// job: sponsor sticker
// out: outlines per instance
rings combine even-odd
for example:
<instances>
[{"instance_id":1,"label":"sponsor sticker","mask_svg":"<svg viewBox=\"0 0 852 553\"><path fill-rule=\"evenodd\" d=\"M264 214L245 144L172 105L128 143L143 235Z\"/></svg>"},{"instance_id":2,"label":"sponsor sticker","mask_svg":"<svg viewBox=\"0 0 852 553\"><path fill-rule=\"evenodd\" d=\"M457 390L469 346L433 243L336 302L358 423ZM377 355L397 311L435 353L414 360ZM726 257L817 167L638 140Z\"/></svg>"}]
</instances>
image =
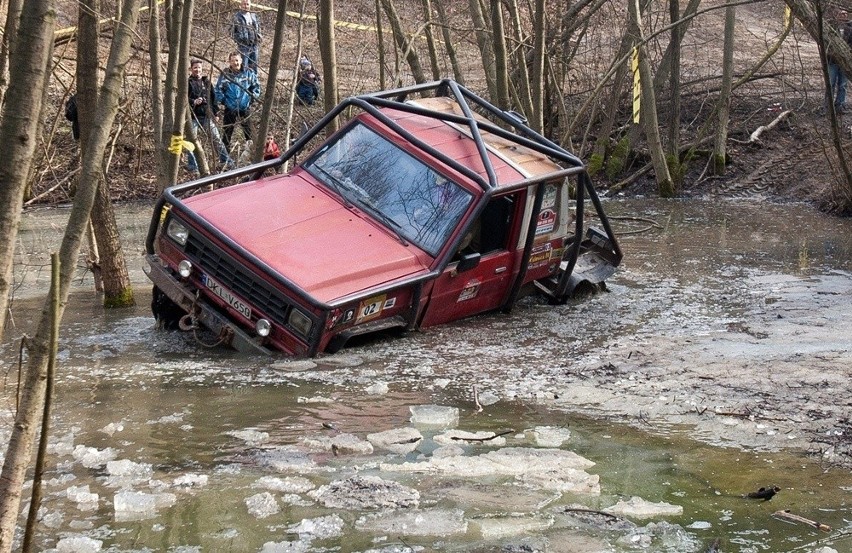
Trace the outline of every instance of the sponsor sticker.
<instances>
[{"instance_id":1,"label":"sponsor sticker","mask_svg":"<svg viewBox=\"0 0 852 553\"><path fill-rule=\"evenodd\" d=\"M552 247L551 243L548 242L537 246L532 249L528 264L528 268L531 269L539 268L548 264L551 258Z\"/></svg>"},{"instance_id":2,"label":"sponsor sticker","mask_svg":"<svg viewBox=\"0 0 852 553\"><path fill-rule=\"evenodd\" d=\"M475 298L478 294L480 289L481 283L480 279L476 279L467 282L461 292L457 300L457 303Z\"/></svg>"},{"instance_id":3,"label":"sponsor sticker","mask_svg":"<svg viewBox=\"0 0 852 553\"><path fill-rule=\"evenodd\" d=\"M226 302L229 306L249 320L251 320L251 308L232 294L211 277L202 273L201 278L202 283L212 292Z\"/></svg>"},{"instance_id":4,"label":"sponsor sticker","mask_svg":"<svg viewBox=\"0 0 852 553\"><path fill-rule=\"evenodd\" d=\"M536 230L536 235L546 234L552 232L554 229L556 221L556 212L552 209L545 209L540 212L537 223Z\"/></svg>"}]
</instances>

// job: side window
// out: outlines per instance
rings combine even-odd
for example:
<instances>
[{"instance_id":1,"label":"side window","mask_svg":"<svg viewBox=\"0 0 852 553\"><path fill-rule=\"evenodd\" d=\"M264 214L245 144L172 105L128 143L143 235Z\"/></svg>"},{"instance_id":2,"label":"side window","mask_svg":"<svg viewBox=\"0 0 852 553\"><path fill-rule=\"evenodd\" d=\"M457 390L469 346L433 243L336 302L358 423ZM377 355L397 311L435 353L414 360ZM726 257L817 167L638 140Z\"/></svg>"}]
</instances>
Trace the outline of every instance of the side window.
<instances>
[{"instance_id":1,"label":"side window","mask_svg":"<svg viewBox=\"0 0 852 553\"><path fill-rule=\"evenodd\" d=\"M491 199L477 221L472 226L467 235L462 241L459 253L479 253L483 255L496 251L500 251L508 249L509 236L514 220L516 208L518 204L518 194L495 197Z\"/></svg>"}]
</instances>

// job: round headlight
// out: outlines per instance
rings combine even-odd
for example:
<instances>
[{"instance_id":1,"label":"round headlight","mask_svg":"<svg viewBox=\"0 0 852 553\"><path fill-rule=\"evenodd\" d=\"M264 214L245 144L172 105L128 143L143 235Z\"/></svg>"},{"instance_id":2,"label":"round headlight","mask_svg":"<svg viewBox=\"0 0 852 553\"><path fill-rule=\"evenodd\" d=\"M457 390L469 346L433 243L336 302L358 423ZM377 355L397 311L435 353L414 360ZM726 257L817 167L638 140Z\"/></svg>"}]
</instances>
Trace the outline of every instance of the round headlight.
<instances>
[{"instance_id":1,"label":"round headlight","mask_svg":"<svg viewBox=\"0 0 852 553\"><path fill-rule=\"evenodd\" d=\"M187 260L181 260L178 265L178 272L182 277L187 278L192 274L193 267L191 262Z\"/></svg>"},{"instance_id":2,"label":"round headlight","mask_svg":"<svg viewBox=\"0 0 852 553\"><path fill-rule=\"evenodd\" d=\"M264 337L268 336L270 334L272 326L269 320L263 319L259 319L255 325L256 332L259 336Z\"/></svg>"}]
</instances>

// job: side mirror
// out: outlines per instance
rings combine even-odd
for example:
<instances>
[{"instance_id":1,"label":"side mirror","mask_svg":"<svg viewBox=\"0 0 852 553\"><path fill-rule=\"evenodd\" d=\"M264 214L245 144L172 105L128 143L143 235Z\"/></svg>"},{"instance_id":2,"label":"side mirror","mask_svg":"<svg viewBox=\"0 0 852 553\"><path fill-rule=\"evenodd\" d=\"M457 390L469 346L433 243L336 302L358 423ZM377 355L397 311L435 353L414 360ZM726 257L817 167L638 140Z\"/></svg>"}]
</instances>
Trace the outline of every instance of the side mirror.
<instances>
[{"instance_id":1,"label":"side mirror","mask_svg":"<svg viewBox=\"0 0 852 553\"><path fill-rule=\"evenodd\" d=\"M479 263L481 258L481 254L477 252L473 253L469 253L461 256L461 257L456 268L456 273L462 273L470 270L476 267Z\"/></svg>"}]
</instances>

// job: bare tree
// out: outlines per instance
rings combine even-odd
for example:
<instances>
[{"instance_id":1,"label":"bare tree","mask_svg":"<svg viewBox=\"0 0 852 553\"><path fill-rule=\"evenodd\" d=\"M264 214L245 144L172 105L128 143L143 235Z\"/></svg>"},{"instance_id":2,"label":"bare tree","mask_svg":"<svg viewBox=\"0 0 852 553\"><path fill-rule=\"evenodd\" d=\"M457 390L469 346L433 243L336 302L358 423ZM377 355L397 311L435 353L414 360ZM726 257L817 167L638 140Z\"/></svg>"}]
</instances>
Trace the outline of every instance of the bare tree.
<instances>
[{"instance_id":1,"label":"bare tree","mask_svg":"<svg viewBox=\"0 0 852 553\"><path fill-rule=\"evenodd\" d=\"M282 44L284 37L287 6L287 0L282 0L278 5L273 39L271 59L267 82L267 87L261 110L256 139L254 157L255 161L260 161L263 156L265 141L269 128L269 123L276 94L276 86L279 68L279 64L282 54Z\"/></svg>"},{"instance_id":2,"label":"bare tree","mask_svg":"<svg viewBox=\"0 0 852 553\"><path fill-rule=\"evenodd\" d=\"M5 26L0 45L0 106L2 106L5 97L5 93L8 86L7 74L13 43L17 34L17 29L23 4L23 0L9 0L6 9L6 17Z\"/></svg>"},{"instance_id":3,"label":"bare tree","mask_svg":"<svg viewBox=\"0 0 852 553\"><path fill-rule=\"evenodd\" d=\"M492 46L494 54L495 64L495 85L496 97L493 98L498 107L505 110L510 108L509 98L508 65L508 58L504 25L503 14L500 0L490 0L491 8L492 36Z\"/></svg>"},{"instance_id":4,"label":"bare tree","mask_svg":"<svg viewBox=\"0 0 852 553\"><path fill-rule=\"evenodd\" d=\"M423 83L427 80L421 66L417 52L412 41L403 30L402 23L397 13L392 0L381 0L381 3L390 24L394 39L397 46L407 61L413 77L416 83Z\"/></svg>"},{"instance_id":5,"label":"bare tree","mask_svg":"<svg viewBox=\"0 0 852 553\"><path fill-rule=\"evenodd\" d=\"M496 79L496 69L493 49L486 22L486 18L483 13L483 9L479 0L469 0L470 15L473 22L476 39L482 59L482 66L486 80L487 88L489 96L492 100L498 98Z\"/></svg>"},{"instance_id":6,"label":"bare tree","mask_svg":"<svg viewBox=\"0 0 852 553\"><path fill-rule=\"evenodd\" d=\"M722 81L717 114L718 119L712 159L712 169L714 174L721 175L725 173L727 157L726 147L730 109L733 72L734 33L736 10L735 5L726 7L722 69Z\"/></svg>"},{"instance_id":7,"label":"bare tree","mask_svg":"<svg viewBox=\"0 0 852 553\"><path fill-rule=\"evenodd\" d=\"M80 182L60 249L61 272L58 316L61 318L69 293L83 234L85 230L102 172L103 153L109 140L110 130L117 113L125 65L130 56L132 39L134 35L140 0L124 0L121 18L116 27L105 76L99 95L98 110L100 117L93 120L87 147L91 152L101 152L100 156L93 155L84 160ZM45 393L45 375L49 358L49 344L51 332L50 307L48 297L35 337L29 342L29 353L19 405L0 476L0 553L8 553L11 549L25 475L33 447L39 412ZM49 10L35 10L35 16L43 20L32 27L26 24L27 19L22 16L22 28L40 29L49 36L53 25L53 12ZM34 0L44 4L45 8L52 7L50 0ZM42 35L32 34L30 38L35 39ZM36 44L28 42L31 50Z\"/></svg>"},{"instance_id":8,"label":"bare tree","mask_svg":"<svg viewBox=\"0 0 852 553\"><path fill-rule=\"evenodd\" d=\"M32 0L25 11L18 11L19 19L14 37L8 37L13 44L27 44L26 48L14 50L15 62L10 68L10 81L3 106L0 122L0 152L4 161L0 166L0 224L0 336L4 334L6 316L12 284L12 272L15 242L20 221L24 193L40 131L42 96L32 92L45 90L49 77L49 65L53 47L53 34L56 18L53 0ZM0 545L5 537L0 532ZM10 12L9 17L16 17Z\"/></svg>"},{"instance_id":9,"label":"bare tree","mask_svg":"<svg viewBox=\"0 0 852 553\"><path fill-rule=\"evenodd\" d=\"M453 44L445 10L444 3L439 1L434 4L436 8L441 26L445 49L453 70L453 74L454 80L460 84L464 85L464 75L459 64L455 48Z\"/></svg>"},{"instance_id":10,"label":"bare tree","mask_svg":"<svg viewBox=\"0 0 852 553\"><path fill-rule=\"evenodd\" d=\"M425 27L425 33L433 79L438 81L441 77L441 73L436 44L433 31L431 0L422 0L426 26Z\"/></svg>"},{"instance_id":11,"label":"bare tree","mask_svg":"<svg viewBox=\"0 0 852 553\"><path fill-rule=\"evenodd\" d=\"M654 82L647 56L640 17L639 0L628 0L628 7L631 19L630 21L635 42L638 53L638 68L640 79L641 101L641 120L640 125L645 135L656 178L659 194L663 197L673 197L675 192L666 161L660 137L656 107L656 100L653 83Z\"/></svg>"},{"instance_id":12,"label":"bare tree","mask_svg":"<svg viewBox=\"0 0 852 553\"><path fill-rule=\"evenodd\" d=\"M532 106L532 128L539 131L544 129L545 100L544 96L545 86L545 64L546 24L546 0L535 0L535 10L534 17L532 69L530 76L530 90Z\"/></svg>"},{"instance_id":13,"label":"bare tree","mask_svg":"<svg viewBox=\"0 0 852 553\"><path fill-rule=\"evenodd\" d=\"M320 51L325 75L323 80L324 88L324 106L326 111L330 111L339 103L335 36L334 27L334 0L320 0L320 6L318 26L321 47ZM340 122L337 118L327 126L327 134L332 134L338 130Z\"/></svg>"}]
</instances>

